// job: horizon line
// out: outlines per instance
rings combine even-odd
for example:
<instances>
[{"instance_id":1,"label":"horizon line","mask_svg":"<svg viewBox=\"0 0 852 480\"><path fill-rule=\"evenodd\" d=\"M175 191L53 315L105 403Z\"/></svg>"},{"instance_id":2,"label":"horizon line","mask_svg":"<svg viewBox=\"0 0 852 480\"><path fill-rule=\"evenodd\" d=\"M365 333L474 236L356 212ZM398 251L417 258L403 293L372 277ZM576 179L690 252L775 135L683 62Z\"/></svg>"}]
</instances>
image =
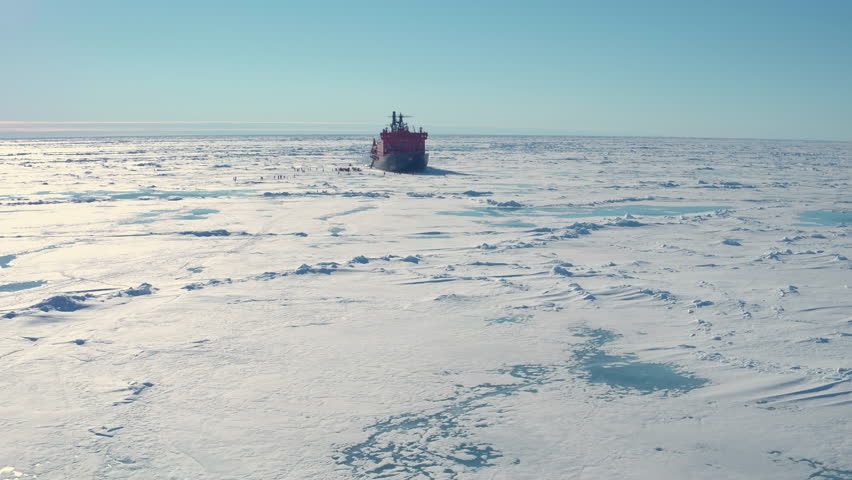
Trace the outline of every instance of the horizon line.
<instances>
[{"instance_id":1,"label":"horizon line","mask_svg":"<svg viewBox=\"0 0 852 480\"><path fill-rule=\"evenodd\" d=\"M76 120L72 121L24 120L0 120L0 131L4 126L27 125L315 125L320 126L325 125L334 126L343 125L350 126L354 125L373 126L379 122L355 121L256 121L234 120L201 120L195 121L191 120L159 121L88 121ZM503 127L493 124L469 123L443 123L439 122L431 125L444 126L495 128L539 128L537 127Z\"/></svg>"},{"instance_id":2,"label":"horizon line","mask_svg":"<svg viewBox=\"0 0 852 480\"><path fill-rule=\"evenodd\" d=\"M376 135L358 128L377 126L378 122L261 121L223 120L208 120L192 121L186 120L164 121L88 121L4 120L0 120L0 139L90 138L115 137L165 137L228 136L348 135ZM497 130L501 132L438 133L443 136L510 136L636 138L668 138L691 139L794 141L851 143L852 139L846 140L826 138L791 138L774 137L682 135L598 132L536 127L503 127L491 124L457 123L433 123L434 127ZM256 128L218 128L205 131L204 126L270 126L277 125L295 127L355 127L355 129L316 129L288 131L266 131ZM184 128L172 128L163 130L136 128L131 126L179 126ZM120 126L125 128L100 129L96 127L109 125ZM195 125L203 128L186 128ZM95 128L72 128L89 126Z\"/></svg>"},{"instance_id":3,"label":"horizon line","mask_svg":"<svg viewBox=\"0 0 852 480\"><path fill-rule=\"evenodd\" d=\"M130 138L146 138L169 137L179 138L194 137L277 137L300 136L375 136L370 133L346 132L323 132L255 133L161 133L139 134L105 133L86 135L54 135L27 136L7 135L0 128L0 142L8 140L35 140L68 139ZM787 138L735 137L689 136L624 134L591 134L567 133L563 134L545 133L449 133L451 134L436 134L443 137L542 137L619 138L656 139L709 140L766 141L793 142L835 143L852 143L852 140L821 139ZM40 131L45 134L54 131ZM74 129L67 132L79 132Z\"/></svg>"}]
</instances>

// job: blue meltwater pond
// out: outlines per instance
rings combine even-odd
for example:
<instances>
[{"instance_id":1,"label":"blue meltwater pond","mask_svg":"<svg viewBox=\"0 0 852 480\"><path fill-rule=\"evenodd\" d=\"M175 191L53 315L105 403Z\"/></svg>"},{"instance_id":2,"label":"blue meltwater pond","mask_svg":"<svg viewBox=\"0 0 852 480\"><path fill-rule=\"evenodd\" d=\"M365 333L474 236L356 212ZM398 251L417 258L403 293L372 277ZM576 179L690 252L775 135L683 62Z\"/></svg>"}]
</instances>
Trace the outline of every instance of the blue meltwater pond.
<instances>
[{"instance_id":1,"label":"blue meltwater pond","mask_svg":"<svg viewBox=\"0 0 852 480\"><path fill-rule=\"evenodd\" d=\"M680 371L670 364L658 363L645 363L637 361L637 357L631 354L621 355L611 355L604 352L601 347L619 337L615 334L606 330L597 329L584 331L578 335L588 339L582 348L574 353L577 368L584 373L589 383L602 383L617 389L631 390L644 394L665 390L679 392L685 392L703 387L709 381Z\"/></svg>"},{"instance_id":2,"label":"blue meltwater pond","mask_svg":"<svg viewBox=\"0 0 852 480\"><path fill-rule=\"evenodd\" d=\"M43 285L47 283L46 281L29 281L27 282L21 282L5 284L0 286L0 292L14 292L29 289L35 288Z\"/></svg>"},{"instance_id":3,"label":"blue meltwater pond","mask_svg":"<svg viewBox=\"0 0 852 480\"><path fill-rule=\"evenodd\" d=\"M0 268L8 268L10 263L16 258L16 255L2 255L4 256L0 256Z\"/></svg>"},{"instance_id":4,"label":"blue meltwater pond","mask_svg":"<svg viewBox=\"0 0 852 480\"><path fill-rule=\"evenodd\" d=\"M800 217L800 221L808 225L833 226L844 224L852 224L852 211L833 211L823 210L821 211L814 211L804 212Z\"/></svg>"}]
</instances>

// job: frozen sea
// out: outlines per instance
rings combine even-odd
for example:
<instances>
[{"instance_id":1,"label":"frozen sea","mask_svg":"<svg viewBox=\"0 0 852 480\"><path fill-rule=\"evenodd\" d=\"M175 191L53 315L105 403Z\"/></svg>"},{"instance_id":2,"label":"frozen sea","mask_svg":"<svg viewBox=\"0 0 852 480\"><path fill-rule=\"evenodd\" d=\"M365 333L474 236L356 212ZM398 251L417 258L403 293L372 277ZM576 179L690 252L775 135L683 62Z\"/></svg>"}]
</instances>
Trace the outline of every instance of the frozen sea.
<instances>
[{"instance_id":1,"label":"frozen sea","mask_svg":"<svg viewBox=\"0 0 852 480\"><path fill-rule=\"evenodd\" d=\"M421 175L383 174L364 165L370 137L168 137L0 140L0 479L651 479L852 479L852 144L790 141L560 137L437 137L429 140L430 169ZM335 172L352 164L363 171Z\"/></svg>"}]
</instances>

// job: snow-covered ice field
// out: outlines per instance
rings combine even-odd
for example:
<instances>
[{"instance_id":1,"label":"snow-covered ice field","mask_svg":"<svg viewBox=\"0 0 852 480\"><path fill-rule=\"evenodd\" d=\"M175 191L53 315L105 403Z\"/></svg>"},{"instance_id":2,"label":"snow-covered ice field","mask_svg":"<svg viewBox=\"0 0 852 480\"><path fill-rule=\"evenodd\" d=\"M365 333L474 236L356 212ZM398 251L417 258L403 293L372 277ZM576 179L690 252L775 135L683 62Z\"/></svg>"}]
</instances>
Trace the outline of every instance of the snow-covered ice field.
<instances>
[{"instance_id":1,"label":"snow-covered ice field","mask_svg":"<svg viewBox=\"0 0 852 480\"><path fill-rule=\"evenodd\" d=\"M2 140L0 149L0 479L562 479L852 479L852 143L682 139L501 137L438 137L429 141L431 169L421 176L371 172L336 173L333 168L362 164L370 138L309 136Z\"/></svg>"}]
</instances>

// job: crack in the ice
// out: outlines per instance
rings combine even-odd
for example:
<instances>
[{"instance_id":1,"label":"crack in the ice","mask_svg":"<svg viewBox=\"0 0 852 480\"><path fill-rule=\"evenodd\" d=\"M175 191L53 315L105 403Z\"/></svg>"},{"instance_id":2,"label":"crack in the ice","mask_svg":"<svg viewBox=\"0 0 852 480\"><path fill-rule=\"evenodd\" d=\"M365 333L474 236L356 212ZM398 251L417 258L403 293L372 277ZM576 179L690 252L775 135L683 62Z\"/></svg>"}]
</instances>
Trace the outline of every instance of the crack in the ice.
<instances>
[{"instance_id":1,"label":"crack in the ice","mask_svg":"<svg viewBox=\"0 0 852 480\"><path fill-rule=\"evenodd\" d=\"M337 463L351 467L356 475L371 475L382 474L378 478L393 476L402 479L427 478L457 479L463 472L496 465L493 461L504 456L489 443L472 441L472 428L481 428L488 425L473 417L474 411L490 405L489 400L510 396L522 391L537 391L534 387L551 381L554 368L540 365L515 365L497 370L497 374L507 374L521 381L517 383L499 384L486 383L470 388L459 386L456 395L439 401L443 406L436 410L421 412L405 413L390 417L367 427L372 432L363 442L345 447L336 459Z\"/></svg>"},{"instance_id":2,"label":"crack in the ice","mask_svg":"<svg viewBox=\"0 0 852 480\"><path fill-rule=\"evenodd\" d=\"M773 461L779 463L786 460L798 464L803 464L815 470L807 477L808 479L831 480L852 480L852 469L835 468L827 465L821 461L805 458L796 458L789 456L781 459L782 451L774 450L767 453L776 457Z\"/></svg>"},{"instance_id":3,"label":"crack in the ice","mask_svg":"<svg viewBox=\"0 0 852 480\"><path fill-rule=\"evenodd\" d=\"M483 428L489 425L474 417L475 411L492 405L493 401L523 392L537 393L540 386L564 381L564 377L575 375L579 371L580 377L590 383L603 383L619 394L635 393L644 394L663 391L670 395L676 395L705 385L707 380L687 374L668 364L640 363L634 355L613 356L603 352L601 346L618 338L617 334L604 330L582 329L578 336L589 338L574 353L570 362L553 365L523 364L504 367L491 372L516 378L516 383L485 383L472 387L457 386L456 395L435 402L443 405L437 409L399 414L367 426L366 430L371 432L364 441L343 448L335 459L337 463L351 468L356 475L376 475L380 478L391 477L403 479L425 478L430 479L444 478L456 479L465 472L495 465L494 461L504 454L489 443L472 441L475 428Z\"/></svg>"}]
</instances>

